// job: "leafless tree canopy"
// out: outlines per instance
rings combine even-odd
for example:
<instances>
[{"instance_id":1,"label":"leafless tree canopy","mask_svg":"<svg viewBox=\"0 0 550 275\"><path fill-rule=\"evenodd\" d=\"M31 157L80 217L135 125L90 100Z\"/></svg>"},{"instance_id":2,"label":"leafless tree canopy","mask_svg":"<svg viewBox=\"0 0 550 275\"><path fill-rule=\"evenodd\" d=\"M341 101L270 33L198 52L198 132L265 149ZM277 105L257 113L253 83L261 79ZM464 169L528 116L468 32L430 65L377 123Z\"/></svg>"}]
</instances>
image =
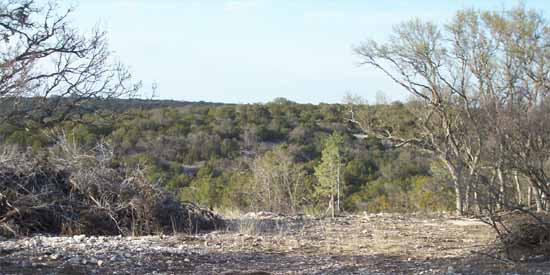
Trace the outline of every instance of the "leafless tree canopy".
<instances>
[{"instance_id":1,"label":"leafless tree canopy","mask_svg":"<svg viewBox=\"0 0 550 275\"><path fill-rule=\"evenodd\" d=\"M35 121L43 123L67 117L72 111L81 107L90 99L112 98L130 94L136 91L140 84L130 84L130 74L125 66L112 60L111 53L108 49L105 32L95 29L88 35L84 35L70 25L69 18L73 9L63 10L54 1L44 5L34 0L2 0L0 5L0 117L2 121L14 122L21 118L31 118Z\"/></svg>"},{"instance_id":2,"label":"leafless tree canopy","mask_svg":"<svg viewBox=\"0 0 550 275\"><path fill-rule=\"evenodd\" d=\"M511 10L500 12L485 12L473 10L464 10L457 13L448 24L442 26L416 19L396 26L393 33L385 43L370 40L355 48L363 63L381 71L413 95L417 103L409 103L416 127L415 135L403 136L395 128L382 123L373 112L366 111L362 116L355 113L352 120L368 133L391 141L398 146L413 145L430 152L446 166L455 188L457 212L462 213L474 205L479 208L482 200L486 200L483 207L500 209L522 204L526 188L533 192L539 210L548 205L548 162L550 158L549 121L550 110L546 99L550 91L550 26L541 14L521 6ZM513 200L506 196L511 193L518 193ZM490 195L482 196L483 192Z\"/></svg>"}]
</instances>

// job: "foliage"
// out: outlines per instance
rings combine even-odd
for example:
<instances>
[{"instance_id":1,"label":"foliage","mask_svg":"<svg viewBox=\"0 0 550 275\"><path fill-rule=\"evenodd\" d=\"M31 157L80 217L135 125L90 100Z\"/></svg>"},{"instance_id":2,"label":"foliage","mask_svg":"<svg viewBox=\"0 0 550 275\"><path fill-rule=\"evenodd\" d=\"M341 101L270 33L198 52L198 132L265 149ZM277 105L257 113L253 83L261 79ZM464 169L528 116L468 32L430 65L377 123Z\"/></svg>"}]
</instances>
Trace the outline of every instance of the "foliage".
<instances>
[{"instance_id":1,"label":"foliage","mask_svg":"<svg viewBox=\"0 0 550 275\"><path fill-rule=\"evenodd\" d=\"M323 105L297 104L280 99L275 102L264 104L228 105L198 103L166 106L159 103L158 109L153 102L146 109L139 106L115 112L110 111L111 105L106 103L102 113L96 111L83 116L84 122L76 123L68 121L55 124L52 130L36 128L20 128L8 125L0 125L0 143L15 144L23 148L31 148L38 152L53 146L51 137L63 132L81 146L83 150L92 150L99 141L108 142L114 150L113 165L138 168L143 171L147 180L177 194L181 200L193 202L206 207L236 209L243 211L268 210L292 213L306 211L319 213L325 211L328 203L322 183L315 174L323 162L322 151L327 148L326 141L337 137L342 158L348 162L341 166L341 180L347 184L341 191L342 209L349 211L416 211L415 206L405 209L386 204L382 207L368 207L374 201L383 201L397 196L394 192L400 193L401 188L385 188L383 192L365 192L373 182L384 181L387 186L395 185L410 177L421 176L431 178L431 168L421 163L429 163L428 156L386 146L382 140L370 137L365 139L354 135L360 132L347 122L347 106L337 104ZM392 113L406 112L407 104L391 104ZM439 204L425 203L425 207L434 207L440 210L447 209ZM268 194L262 183L269 184L274 189ZM371 108L388 108L388 105L378 105ZM276 196L273 200L266 199L267 194ZM434 190L436 195L447 190ZM407 116L397 116L399 120ZM449 179L442 178L443 183ZM408 191L407 196L414 195Z\"/></svg>"},{"instance_id":2,"label":"foliage","mask_svg":"<svg viewBox=\"0 0 550 275\"><path fill-rule=\"evenodd\" d=\"M346 186L344 181L342 168L343 166L344 155L343 148L343 137L335 132L325 140L320 163L315 168L315 174L318 183L315 187L315 194L323 201L328 201L329 207L328 207L332 212L333 218L335 211L338 212L341 210L340 204L341 194L343 194Z\"/></svg>"}]
</instances>

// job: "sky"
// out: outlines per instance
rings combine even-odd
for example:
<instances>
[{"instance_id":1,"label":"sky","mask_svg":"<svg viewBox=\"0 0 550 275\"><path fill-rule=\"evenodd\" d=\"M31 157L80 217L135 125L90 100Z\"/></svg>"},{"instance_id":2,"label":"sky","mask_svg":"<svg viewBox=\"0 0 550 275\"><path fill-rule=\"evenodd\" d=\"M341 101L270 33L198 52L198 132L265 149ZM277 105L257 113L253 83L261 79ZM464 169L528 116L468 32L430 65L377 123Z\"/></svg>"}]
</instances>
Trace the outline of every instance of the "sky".
<instances>
[{"instance_id":1,"label":"sky","mask_svg":"<svg viewBox=\"0 0 550 275\"><path fill-rule=\"evenodd\" d=\"M516 6L519 1L464 0L413 1L399 0L231 0L66 0L67 4L77 6L71 20L81 31L86 32L97 26L108 32L109 44L114 56L129 67L135 79L143 81L143 96L150 96L152 83L158 84L158 98L191 101L202 101L232 103L266 103L280 96L301 103L341 103L346 94L358 95L373 103L377 94L383 93L388 100L405 100L409 95L375 69L358 65L360 60L353 52L353 47L368 39L384 40L394 24L416 17L441 23L445 23L457 10L464 8L495 9L499 10ZM546 16L550 16L550 5L547 0L524 0L524 5L544 12Z\"/></svg>"}]
</instances>

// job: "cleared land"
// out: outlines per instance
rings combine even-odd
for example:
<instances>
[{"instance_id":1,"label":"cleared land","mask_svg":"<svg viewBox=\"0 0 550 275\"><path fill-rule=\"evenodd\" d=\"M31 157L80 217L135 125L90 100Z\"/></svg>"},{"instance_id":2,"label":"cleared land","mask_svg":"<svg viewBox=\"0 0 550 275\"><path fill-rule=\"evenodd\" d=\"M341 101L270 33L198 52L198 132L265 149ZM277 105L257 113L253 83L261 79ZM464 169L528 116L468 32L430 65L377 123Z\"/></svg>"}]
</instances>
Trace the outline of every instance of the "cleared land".
<instances>
[{"instance_id":1,"label":"cleared land","mask_svg":"<svg viewBox=\"0 0 550 275\"><path fill-rule=\"evenodd\" d=\"M142 237L88 237L84 236L64 237L37 237L0 241L0 274L460 274L550 274L550 265L533 258L528 262L513 265L485 256L493 253L495 236L490 227L476 220L442 216L390 215L361 215L342 217L332 220L301 217L284 217L262 214L254 214L230 221L229 229L204 234Z\"/></svg>"}]
</instances>

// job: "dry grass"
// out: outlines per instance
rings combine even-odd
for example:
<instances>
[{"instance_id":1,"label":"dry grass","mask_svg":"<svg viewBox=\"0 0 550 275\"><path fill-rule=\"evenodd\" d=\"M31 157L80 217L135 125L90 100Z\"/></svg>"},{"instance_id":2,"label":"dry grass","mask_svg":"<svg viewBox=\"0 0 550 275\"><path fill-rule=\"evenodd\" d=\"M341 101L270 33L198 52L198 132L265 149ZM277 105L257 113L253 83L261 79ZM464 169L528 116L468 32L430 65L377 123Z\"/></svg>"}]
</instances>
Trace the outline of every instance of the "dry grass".
<instances>
[{"instance_id":1,"label":"dry grass","mask_svg":"<svg viewBox=\"0 0 550 275\"><path fill-rule=\"evenodd\" d=\"M446 220L442 223L440 219L412 218L400 219L398 215L386 216L357 216L334 219L312 219L296 220L282 219L277 222L264 220L244 219L233 221L232 230L227 230L219 241L230 243L232 239L239 240L251 237L262 237L262 247L267 248L271 251L287 252L292 251L302 251L306 253L350 255L360 252L406 257L410 251L415 251L416 256L423 257L432 257L442 253L448 256L464 254L471 249L481 249L487 247L495 237L490 227L478 221L468 220ZM245 243L244 247L238 249L256 249L253 243Z\"/></svg>"},{"instance_id":2,"label":"dry grass","mask_svg":"<svg viewBox=\"0 0 550 275\"><path fill-rule=\"evenodd\" d=\"M176 247L180 247L181 253L153 253L145 255L136 252L135 259L149 263L146 267L137 267L132 260L123 265L130 275L146 273L153 269L172 274L222 274L226 272L249 273L255 271L267 271L273 274L447 274L450 266L455 273L466 274L530 274L550 272L550 267L545 263L529 263L513 265L487 256L494 247L495 234L491 227L478 221L446 216L431 217L412 215L388 215L384 214L341 217L334 220L309 218L274 217L288 226L277 228L273 222L271 231L262 230L259 221L269 219L264 217L250 223L244 222L242 227L191 236L180 235L155 238L151 246L162 247L171 252ZM122 270L119 266L107 266L102 270L106 274ZM15 263L24 258L27 254L21 253L19 258L11 257ZM120 253L115 245L112 253ZM171 264L164 264L169 260Z\"/></svg>"}]
</instances>

